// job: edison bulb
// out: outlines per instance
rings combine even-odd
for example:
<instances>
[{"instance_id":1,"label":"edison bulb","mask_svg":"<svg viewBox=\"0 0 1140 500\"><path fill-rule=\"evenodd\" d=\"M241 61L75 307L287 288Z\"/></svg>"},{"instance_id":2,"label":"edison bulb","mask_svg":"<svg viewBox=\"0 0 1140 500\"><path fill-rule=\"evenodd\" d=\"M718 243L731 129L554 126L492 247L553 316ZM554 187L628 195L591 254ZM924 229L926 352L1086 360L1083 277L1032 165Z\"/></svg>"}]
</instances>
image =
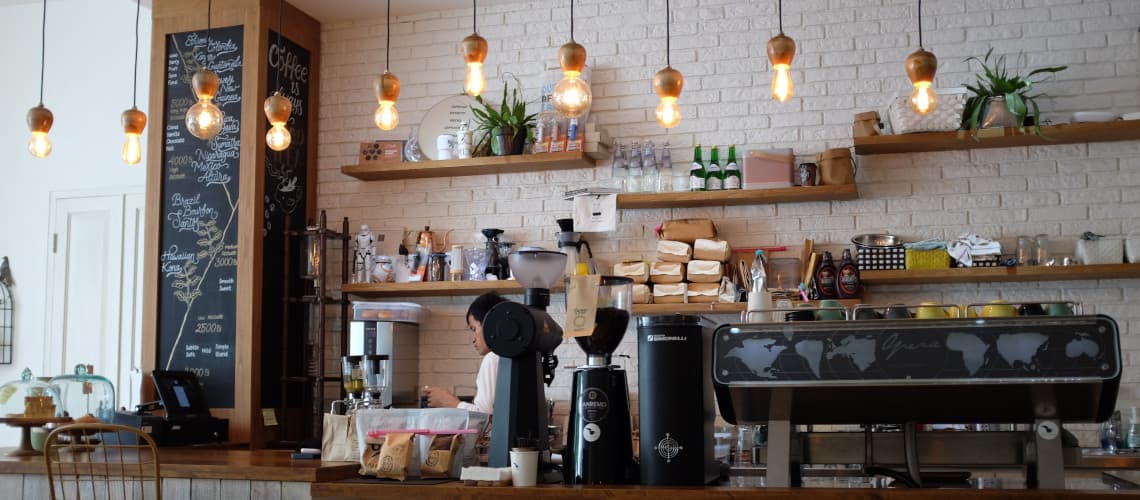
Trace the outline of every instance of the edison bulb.
<instances>
[{"instance_id":1,"label":"edison bulb","mask_svg":"<svg viewBox=\"0 0 1140 500\"><path fill-rule=\"evenodd\" d=\"M125 163L129 165L135 165L141 162L141 153L140 134L126 133L126 137L122 151L122 158Z\"/></svg>"},{"instance_id":2,"label":"edison bulb","mask_svg":"<svg viewBox=\"0 0 1140 500\"><path fill-rule=\"evenodd\" d=\"M393 129L399 124L399 114L393 101L381 101L374 115L375 124L382 130L388 131Z\"/></svg>"},{"instance_id":3,"label":"edison bulb","mask_svg":"<svg viewBox=\"0 0 1140 500\"><path fill-rule=\"evenodd\" d=\"M556 85L553 90L551 99L554 107L559 113L570 118L580 117L589 109L592 99L590 85L580 78L580 72L566 71L564 77Z\"/></svg>"},{"instance_id":4,"label":"edison bulb","mask_svg":"<svg viewBox=\"0 0 1140 500\"><path fill-rule=\"evenodd\" d=\"M45 158L51 154L52 150L52 145L47 133L45 132L32 132L32 136L28 144L28 148L32 155L38 158Z\"/></svg>"},{"instance_id":5,"label":"edison bulb","mask_svg":"<svg viewBox=\"0 0 1140 500\"><path fill-rule=\"evenodd\" d=\"M467 64L468 70L464 89L467 94L473 97L479 96L485 88L485 76L483 70L483 63L479 62L472 62Z\"/></svg>"},{"instance_id":6,"label":"edison bulb","mask_svg":"<svg viewBox=\"0 0 1140 500\"><path fill-rule=\"evenodd\" d=\"M914 91L910 97L911 107L918 113L923 115L927 114L937 106L938 99L936 94L931 87L931 82L916 82L914 85Z\"/></svg>"},{"instance_id":7,"label":"edison bulb","mask_svg":"<svg viewBox=\"0 0 1140 500\"><path fill-rule=\"evenodd\" d=\"M266 135L266 142L268 147L274 151L282 151L288 148L291 143L291 134L283 123L272 124L272 126Z\"/></svg>"},{"instance_id":8,"label":"edison bulb","mask_svg":"<svg viewBox=\"0 0 1140 500\"><path fill-rule=\"evenodd\" d=\"M793 95L793 84L789 70L789 65L780 64L773 67L774 71L771 90L774 98L780 102L784 102Z\"/></svg>"},{"instance_id":9,"label":"edison bulb","mask_svg":"<svg viewBox=\"0 0 1140 500\"><path fill-rule=\"evenodd\" d=\"M662 97L660 103L656 109L656 118L659 124L665 128L672 128L679 124L682 118L681 112L677 102L677 98L669 97Z\"/></svg>"},{"instance_id":10,"label":"edison bulb","mask_svg":"<svg viewBox=\"0 0 1140 500\"><path fill-rule=\"evenodd\" d=\"M208 98L202 98L195 104L188 109L186 116L186 125L188 130L193 136L203 140L209 140L217 136L222 130L224 123L224 113Z\"/></svg>"}]
</instances>

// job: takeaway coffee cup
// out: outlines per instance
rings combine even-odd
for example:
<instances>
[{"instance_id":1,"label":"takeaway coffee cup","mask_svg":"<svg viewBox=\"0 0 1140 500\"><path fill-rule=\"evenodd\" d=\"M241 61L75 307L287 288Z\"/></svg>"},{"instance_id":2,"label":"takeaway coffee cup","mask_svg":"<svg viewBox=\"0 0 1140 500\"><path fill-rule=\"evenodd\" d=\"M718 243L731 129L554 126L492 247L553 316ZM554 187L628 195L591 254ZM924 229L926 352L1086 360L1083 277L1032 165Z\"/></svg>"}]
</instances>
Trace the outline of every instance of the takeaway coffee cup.
<instances>
[{"instance_id":1,"label":"takeaway coffee cup","mask_svg":"<svg viewBox=\"0 0 1140 500\"><path fill-rule=\"evenodd\" d=\"M538 451L532 448L513 448L509 453L510 457L512 484L518 487L535 486L537 477Z\"/></svg>"},{"instance_id":2,"label":"takeaway coffee cup","mask_svg":"<svg viewBox=\"0 0 1140 500\"><path fill-rule=\"evenodd\" d=\"M446 160L454 158L452 150L455 140L455 136L446 134L437 136L437 146L438 160Z\"/></svg>"}]
</instances>

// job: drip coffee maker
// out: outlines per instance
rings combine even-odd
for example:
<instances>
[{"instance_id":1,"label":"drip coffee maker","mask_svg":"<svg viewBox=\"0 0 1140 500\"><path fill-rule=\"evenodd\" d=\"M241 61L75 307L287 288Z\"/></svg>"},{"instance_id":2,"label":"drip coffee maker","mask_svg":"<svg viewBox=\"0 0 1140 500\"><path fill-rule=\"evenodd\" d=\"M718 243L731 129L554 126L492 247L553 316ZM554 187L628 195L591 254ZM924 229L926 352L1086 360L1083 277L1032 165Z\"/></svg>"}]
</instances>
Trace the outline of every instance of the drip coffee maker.
<instances>
[{"instance_id":1,"label":"drip coffee maker","mask_svg":"<svg viewBox=\"0 0 1140 500\"><path fill-rule=\"evenodd\" d=\"M562 329L546 311L550 298L550 288L562 279L566 260L564 253L535 248L524 248L510 256L510 265L518 282L525 288L524 304L508 301L498 304L487 313L483 323L485 340L489 348L500 357L494 404L494 416L488 460L490 467L510 466L509 453L512 447L524 446L537 449L540 453L540 470L549 471L548 419L544 380L551 380L556 360L551 354L562 341Z\"/></svg>"},{"instance_id":2,"label":"drip coffee maker","mask_svg":"<svg viewBox=\"0 0 1140 500\"><path fill-rule=\"evenodd\" d=\"M574 232L573 219L568 218L564 219L557 219L556 221L561 231L557 235L558 248L568 256L566 264L565 275L575 275L579 264L586 264L588 275L594 272L592 268L592 251L588 242L581 239L581 233ZM587 258L583 258L581 254L581 248L585 246Z\"/></svg>"},{"instance_id":3,"label":"drip coffee maker","mask_svg":"<svg viewBox=\"0 0 1140 500\"><path fill-rule=\"evenodd\" d=\"M631 422L626 372L612 363L612 355L624 336L631 316L632 280L624 277L601 276L598 296L595 329L591 335L574 338L587 356L587 363L575 370L571 396L564 478L567 484L635 484L637 466L633 457Z\"/></svg>"}]
</instances>

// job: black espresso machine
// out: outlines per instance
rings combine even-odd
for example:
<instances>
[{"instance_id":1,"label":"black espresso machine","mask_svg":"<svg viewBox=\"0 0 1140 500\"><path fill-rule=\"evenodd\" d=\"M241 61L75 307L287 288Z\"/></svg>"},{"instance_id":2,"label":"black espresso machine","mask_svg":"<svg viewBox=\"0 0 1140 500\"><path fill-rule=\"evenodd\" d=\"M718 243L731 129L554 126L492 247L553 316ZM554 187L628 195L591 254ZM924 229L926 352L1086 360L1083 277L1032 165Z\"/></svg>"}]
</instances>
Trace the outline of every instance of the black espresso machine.
<instances>
[{"instance_id":1,"label":"black espresso machine","mask_svg":"<svg viewBox=\"0 0 1140 500\"><path fill-rule=\"evenodd\" d=\"M1024 467L1028 487L1064 489L1064 464L1080 457L1073 439L1064 439L1063 423L1104 422L1113 412L1121 378L1121 357L1117 322L1105 315L1088 316L1042 316L916 320L825 321L720 325L712 341L712 375L720 411L726 421L737 424L768 424L767 486L775 487L800 486L800 464L863 463L865 474L891 477L905 486L933 486L937 475L921 467L966 471L984 467ZM917 432L917 423L974 424L1020 424L1024 431L948 432ZM863 424L863 433L795 432L796 424ZM872 432L876 424L902 424L904 432Z\"/></svg>"}]
</instances>

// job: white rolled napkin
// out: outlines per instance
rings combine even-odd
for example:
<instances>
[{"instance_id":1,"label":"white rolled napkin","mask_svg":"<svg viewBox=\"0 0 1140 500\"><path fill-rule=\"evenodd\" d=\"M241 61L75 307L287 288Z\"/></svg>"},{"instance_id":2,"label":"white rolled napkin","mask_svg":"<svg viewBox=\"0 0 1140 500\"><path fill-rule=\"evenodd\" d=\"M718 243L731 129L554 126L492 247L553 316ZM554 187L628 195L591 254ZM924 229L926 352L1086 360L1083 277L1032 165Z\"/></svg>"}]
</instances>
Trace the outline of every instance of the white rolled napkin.
<instances>
[{"instance_id":1,"label":"white rolled napkin","mask_svg":"<svg viewBox=\"0 0 1140 500\"><path fill-rule=\"evenodd\" d=\"M674 284L655 284L653 287L653 300L655 304L674 303L684 303L686 299L687 287L686 283L678 283Z\"/></svg>"},{"instance_id":2,"label":"white rolled napkin","mask_svg":"<svg viewBox=\"0 0 1140 500\"><path fill-rule=\"evenodd\" d=\"M645 283L649 280L649 264L643 261L625 262L614 264L613 275L631 278L636 284Z\"/></svg>"},{"instance_id":3,"label":"white rolled napkin","mask_svg":"<svg viewBox=\"0 0 1140 500\"><path fill-rule=\"evenodd\" d=\"M686 274L689 281L696 283L718 283L723 275L723 267L721 263L717 261L703 260L692 260L687 265Z\"/></svg>"},{"instance_id":4,"label":"white rolled napkin","mask_svg":"<svg viewBox=\"0 0 1140 500\"><path fill-rule=\"evenodd\" d=\"M652 303L652 292L649 286L645 284L634 284L632 288L632 296L633 294L632 302L635 304L648 304Z\"/></svg>"},{"instance_id":5,"label":"white rolled napkin","mask_svg":"<svg viewBox=\"0 0 1140 500\"><path fill-rule=\"evenodd\" d=\"M686 294L688 303L707 303L716 302L719 297L719 283L689 283Z\"/></svg>"},{"instance_id":6,"label":"white rolled napkin","mask_svg":"<svg viewBox=\"0 0 1140 500\"><path fill-rule=\"evenodd\" d=\"M729 260L731 256L731 251L727 241L706 239L697 239L694 244L694 248L692 254L692 259L703 260L708 260L722 262Z\"/></svg>"},{"instance_id":7,"label":"white rolled napkin","mask_svg":"<svg viewBox=\"0 0 1140 500\"><path fill-rule=\"evenodd\" d=\"M685 264L674 262L654 262L650 269L650 279L655 284L666 284L679 283L685 280Z\"/></svg>"},{"instance_id":8,"label":"white rolled napkin","mask_svg":"<svg viewBox=\"0 0 1140 500\"><path fill-rule=\"evenodd\" d=\"M691 260L692 248L689 244L683 242L667 240L659 240L657 243L657 256L660 261L686 263Z\"/></svg>"}]
</instances>

